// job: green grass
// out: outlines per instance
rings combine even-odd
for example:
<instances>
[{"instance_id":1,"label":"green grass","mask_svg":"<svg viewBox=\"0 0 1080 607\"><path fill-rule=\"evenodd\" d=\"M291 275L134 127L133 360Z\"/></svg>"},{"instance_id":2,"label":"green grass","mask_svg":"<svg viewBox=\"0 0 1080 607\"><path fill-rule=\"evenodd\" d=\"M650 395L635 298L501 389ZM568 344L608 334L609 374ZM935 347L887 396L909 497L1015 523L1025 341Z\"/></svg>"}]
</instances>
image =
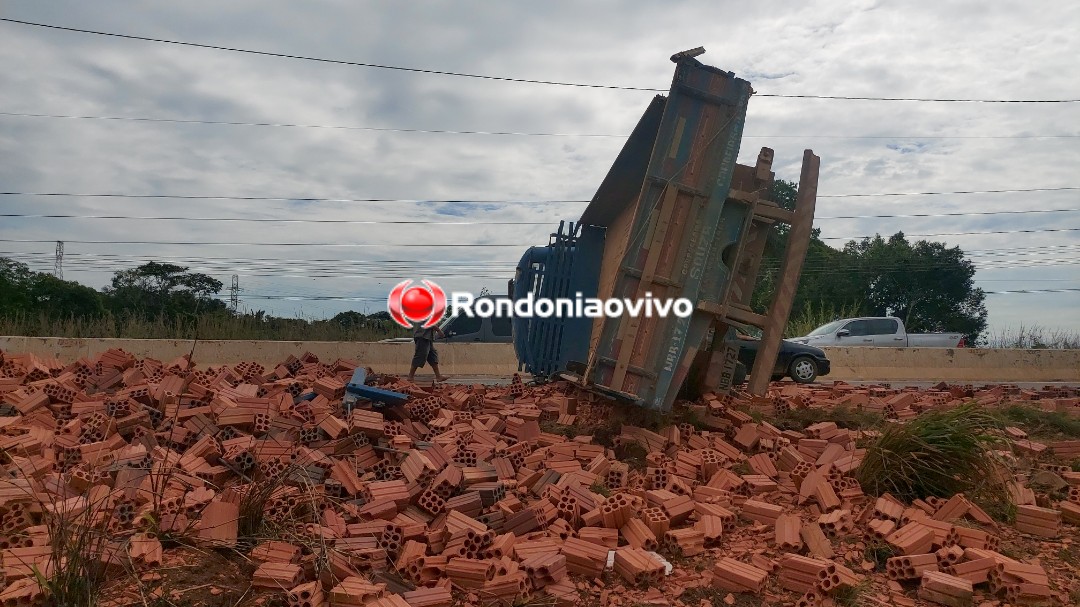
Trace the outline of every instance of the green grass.
<instances>
[{"instance_id":1,"label":"green grass","mask_svg":"<svg viewBox=\"0 0 1080 607\"><path fill-rule=\"evenodd\" d=\"M863 553L863 555L866 560L874 563L877 569L884 569L887 560L896 555L893 547L881 540L872 539L867 541Z\"/></svg>"},{"instance_id":2,"label":"green grass","mask_svg":"<svg viewBox=\"0 0 1080 607\"><path fill-rule=\"evenodd\" d=\"M59 509L47 517L52 566L51 571L41 571L36 566L32 567L34 578L47 594L52 605L80 605L90 607L99 604L100 591L110 575L125 573L122 565L113 564L109 569L103 566L96 556L113 550L118 557L124 555L123 544L97 525L99 520L107 520L112 513L108 494L90 491L80 496L85 500L81 508Z\"/></svg>"},{"instance_id":3,"label":"green grass","mask_svg":"<svg viewBox=\"0 0 1080 607\"><path fill-rule=\"evenodd\" d=\"M1021 324L1017 329L1007 327L980 340L979 347L996 348L1040 349L1080 349L1080 332L1058 329L1048 329L1039 325L1026 326Z\"/></svg>"},{"instance_id":4,"label":"green grass","mask_svg":"<svg viewBox=\"0 0 1080 607\"><path fill-rule=\"evenodd\" d=\"M646 457L648 453L644 446L637 443L627 443L615 449L616 455L619 460L627 464L631 470L645 470L646 466Z\"/></svg>"},{"instance_id":5,"label":"green grass","mask_svg":"<svg viewBox=\"0 0 1080 607\"><path fill-rule=\"evenodd\" d=\"M905 501L932 496L948 497L963 492L989 510L999 510L1008 504L1008 494L999 474L997 463L990 451L1006 442L999 431L1003 425L998 417L972 404L953 409L926 413L905 424L891 424L883 432L882 436L868 445L866 454L855 475L864 490L872 496L888 492Z\"/></svg>"},{"instance_id":6,"label":"green grass","mask_svg":"<svg viewBox=\"0 0 1080 607\"><path fill-rule=\"evenodd\" d=\"M1058 550L1057 555L1059 559L1074 567L1080 566L1080 548L1076 548L1071 546L1064 546Z\"/></svg>"},{"instance_id":7,"label":"green grass","mask_svg":"<svg viewBox=\"0 0 1080 607\"><path fill-rule=\"evenodd\" d=\"M203 340L270 340L293 341L377 341L385 338L407 336L406 332L390 322L374 323L369 326L347 326L328 320L268 317L249 314L235 316L226 313L216 312L193 317L145 319L132 315L105 314L97 317L52 319L45 315L21 315L0 317L0 335L82 338L170 339L194 339L196 335Z\"/></svg>"},{"instance_id":8,"label":"green grass","mask_svg":"<svg viewBox=\"0 0 1080 607\"><path fill-rule=\"evenodd\" d=\"M815 305L810 302L806 302L801 310L794 313L790 316L784 332L784 338L799 337L804 336L813 330L834 320L861 316L859 308L856 304L843 305L838 308L832 304L827 304L822 301Z\"/></svg>"},{"instance_id":9,"label":"green grass","mask_svg":"<svg viewBox=\"0 0 1080 607\"><path fill-rule=\"evenodd\" d=\"M576 425L565 425L557 423L555 420L540 420L539 425L542 432L559 435L571 439L579 435L588 433L583 431Z\"/></svg>"},{"instance_id":10,"label":"green grass","mask_svg":"<svg viewBox=\"0 0 1080 607\"><path fill-rule=\"evenodd\" d=\"M865 579L857 585L841 587L834 592L833 597L835 604L841 607L859 607L864 604L861 600L863 594L869 590L870 586L870 579Z\"/></svg>"},{"instance_id":11,"label":"green grass","mask_svg":"<svg viewBox=\"0 0 1080 607\"><path fill-rule=\"evenodd\" d=\"M1034 406L1016 403L1005 406L996 410L996 414L1005 425L1016 425L1020 426L1031 435L1044 437L1063 436L1071 438L1080 438L1080 418L1069 417L1068 413L1044 411Z\"/></svg>"}]
</instances>

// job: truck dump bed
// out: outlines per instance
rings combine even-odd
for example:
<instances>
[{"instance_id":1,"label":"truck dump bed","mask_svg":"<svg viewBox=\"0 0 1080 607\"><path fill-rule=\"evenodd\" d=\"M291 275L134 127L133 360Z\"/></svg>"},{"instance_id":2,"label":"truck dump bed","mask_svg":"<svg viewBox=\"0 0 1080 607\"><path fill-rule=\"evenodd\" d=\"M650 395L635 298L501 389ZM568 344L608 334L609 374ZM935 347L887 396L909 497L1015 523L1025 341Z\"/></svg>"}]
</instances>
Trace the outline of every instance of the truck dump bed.
<instances>
[{"instance_id":1,"label":"truck dump bed","mask_svg":"<svg viewBox=\"0 0 1080 607\"><path fill-rule=\"evenodd\" d=\"M695 305L692 316L595 318L586 332L582 319L551 318L537 324L515 318L515 344L524 369L540 375L569 369L579 381L654 409L668 410L696 359L711 342L718 344L699 361L707 369L704 380L712 388L725 388L734 369L734 353L723 349L723 339L709 340L710 335L726 336L730 321L764 328L763 351L772 343L773 359L790 308L791 284L786 307L775 305L768 315L754 314L748 306L768 230L779 220L793 225L790 241L809 238L814 196L803 196L816 181L816 157L807 150L804 162L799 213L793 213L765 200L772 183L772 151L763 147L755 167L736 165L751 86L729 72L701 64L690 51L672 57L677 65L669 96L654 98L578 223L561 225L544 256L559 265L535 263L540 256L534 249L518 266L514 298L534 292L537 278L542 276L547 297L573 297L582 284L598 298L643 299L687 298ZM800 254L789 245L785 274L797 280L806 244ZM781 316L779 329L768 329Z\"/></svg>"}]
</instances>

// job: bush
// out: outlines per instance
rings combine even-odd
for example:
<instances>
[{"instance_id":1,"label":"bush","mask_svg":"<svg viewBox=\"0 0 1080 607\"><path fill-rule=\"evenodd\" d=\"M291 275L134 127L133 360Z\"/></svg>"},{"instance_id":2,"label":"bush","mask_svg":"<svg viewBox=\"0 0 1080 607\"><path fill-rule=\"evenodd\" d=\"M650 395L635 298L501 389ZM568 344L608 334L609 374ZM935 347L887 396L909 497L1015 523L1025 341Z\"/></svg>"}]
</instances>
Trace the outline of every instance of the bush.
<instances>
[{"instance_id":1,"label":"bush","mask_svg":"<svg viewBox=\"0 0 1080 607\"><path fill-rule=\"evenodd\" d=\"M984 502L995 509L1008 503L1008 494L991 450L1005 441L998 430L1003 426L998 418L971 403L953 409L926 413L905 424L893 424L886 428L881 437L869 445L861 465L856 471L856 476L866 493L878 495L888 492L899 498L910 500L931 496L948 497L961 492L978 501Z\"/></svg>"}]
</instances>

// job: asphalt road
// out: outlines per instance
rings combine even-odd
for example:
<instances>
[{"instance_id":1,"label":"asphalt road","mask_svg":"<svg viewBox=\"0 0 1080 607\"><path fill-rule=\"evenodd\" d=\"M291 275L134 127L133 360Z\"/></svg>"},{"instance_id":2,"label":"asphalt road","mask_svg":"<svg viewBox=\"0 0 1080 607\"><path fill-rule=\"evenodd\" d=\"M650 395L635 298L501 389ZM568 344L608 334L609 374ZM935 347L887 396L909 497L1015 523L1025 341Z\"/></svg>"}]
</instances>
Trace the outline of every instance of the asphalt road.
<instances>
[{"instance_id":1,"label":"asphalt road","mask_svg":"<svg viewBox=\"0 0 1080 607\"><path fill-rule=\"evenodd\" d=\"M447 383L471 385L477 383L487 385L508 385L511 381L511 376L501 375L465 375L461 376L452 376ZM845 380L845 383L853 385L879 385L886 382L893 387L908 387L929 388L940 382L933 381L868 381ZM1070 387L1079 385L1073 382L977 382L972 382L975 386L1004 384L1017 385L1022 388L1040 389L1046 386ZM428 383L434 380L434 375L417 374L416 379L419 383ZM834 383L826 377L814 384L825 386ZM522 379L528 383L529 376L523 374ZM784 380L785 384L795 384L789 380ZM949 383L955 384L968 382L953 381Z\"/></svg>"}]
</instances>

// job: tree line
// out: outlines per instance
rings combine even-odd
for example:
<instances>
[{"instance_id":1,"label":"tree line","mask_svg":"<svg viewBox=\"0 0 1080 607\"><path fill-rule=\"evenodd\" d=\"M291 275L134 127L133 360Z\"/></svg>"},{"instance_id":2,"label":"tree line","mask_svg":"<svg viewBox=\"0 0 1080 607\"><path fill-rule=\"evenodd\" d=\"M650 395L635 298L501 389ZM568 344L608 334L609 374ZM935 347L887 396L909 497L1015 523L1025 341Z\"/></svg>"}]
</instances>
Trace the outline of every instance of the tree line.
<instances>
[{"instance_id":1,"label":"tree line","mask_svg":"<svg viewBox=\"0 0 1080 607\"><path fill-rule=\"evenodd\" d=\"M814 228L792 309L787 336L799 336L818 326L839 318L858 316L895 316L903 320L909 332L958 332L964 334L968 343L972 345L987 328L987 314L984 291L974 285L975 266L959 247L948 247L945 243L922 240L912 242L902 233L850 241L840 249L831 248L820 239L820 230ZM772 232L762 264L764 268L753 297L752 307L761 312L766 311L768 298L777 283L779 261L788 240L785 226ZM770 198L786 209L794 210L797 185L791 182L776 180Z\"/></svg>"},{"instance_id":2,"label":"tree line","mask_svg":"<svg viewBox=\"0 0 1080 607\"><path fill-rule=\"evenodd\" d=\"M367 341L405 335L384 311L368 314L352 311L342 312L329 319L313 319L275 317L263 311L235 312L216 296L223 290L223 283L208 275L190 271L188 267L174 264L150 262L132 269L116 272L108 285L99 291L74 281L65 281L47 273L33 272L24 264L0 257L0 334L42 336L208 339L241 339Z\"/></svg>"}]
</instances>

